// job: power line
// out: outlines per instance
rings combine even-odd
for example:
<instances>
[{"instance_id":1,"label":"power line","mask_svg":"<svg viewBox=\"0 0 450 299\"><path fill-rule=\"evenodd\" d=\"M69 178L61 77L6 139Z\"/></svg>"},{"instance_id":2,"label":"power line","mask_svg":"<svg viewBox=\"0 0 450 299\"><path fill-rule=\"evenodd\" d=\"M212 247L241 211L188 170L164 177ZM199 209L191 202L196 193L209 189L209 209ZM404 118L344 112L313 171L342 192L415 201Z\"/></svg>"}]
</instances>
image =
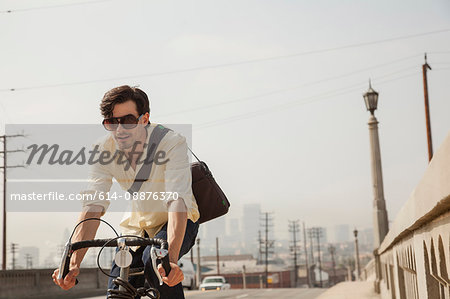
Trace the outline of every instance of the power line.
<instances>
[{"instance_id":1,"label":"power line","mask_svg":"<svg viewBox=\"0 0 450 299\"><path fill-rule=\"evenodd\" d=\"M436 51L434 52L426 52L429 54L450 54L450 51Z\"/></svg>"},{"instance_id":2,"label":"power line","mask_svg":"<svg viewBox=\"0 0 450 299\"><path fill-rule=\"evenodd\" d=\"M7 150L7 138L25 137L23 134L14 134L12 135L4 135L0 136L0 138L3 142L3 151L0 152L3 156L3 166L0 167L0 169L3 169L3 215L2 232L3 230L2 237L2 270L6 270L6 258L7 226L6 228L7 222L7 217L6 208L7 198L6 200L7 192L6 190L7 186L7 168L13 168L24 167L23 165L19 165L9 166L7 163L7 154L15 152L23 152L23 150ZM13 250L13 268L15 264L15 255L14 257L15 252ZM13 249L15 245L12 245Z\"/></svg>"},{"instance_id":3,"label":"power line","mask_svg":"<svg viewBox=\"0 0 450 299\"><path fill-rule=\"evenodd\" d=\"M24 12L38 10L49 9L67 7L72 6L76 6L89 4L93 4L112 1L114 0L98 0L96 1L88 1L72 3L68 3L64 4L47 6L34 7L18 9L12 9L0 11L0 13L9 13Z\"/></svg>"},{"instance_id":4,"label":"power line","mask_svg":"<svg viewBox=\"0 0 450 299\"><path fill-rule=\"evenodd\" d=\"M300 105L303 105L328 99L337 96L352 93L361 89L368 82L361 83L353 85L348 87L342 88L321 94L297 100L295 100L285 103L261 109L257 111L247 113L233 116L228 118L220 119L200 124L194 129L199 130L216 126L231 122L254 117L273 112L277 110L281 110L289 108ZM413 76L419 74L415 71L414 73L403 76L389 80L381 81L376 84L380 85L390 82ZM345 92L337 92L343 90ZM303 101L309 99L309 101Z\"/></svg>"},{"instance_id":5,"label":"power line","mask_svg":"<svg viewBox=\"0 0 450 299\"><path fill-rule=\"evenodd\" d=\"M384 66L391 65L398 62L408 60L422 55L423 53L405 57L384 63L353 71L342 74L335 76L329 77L322 79L293 86L286 88L274 90L269 92L255 95L222 102L213 104L206 105L201 107L192 108L155 116L158 117L164 117L179 114L183 114L199 110L202 110L221 106L235 103L239 102L240 103L246 101L263 97L288 91L297 89L303 87L310 86L329 81L346 77L373 69L379 68ZM406 69L411 69L417 66L413 66Z\"/></svg>"},{"instance_id":6,"label":"power line","mask_svg":"<svg viewBox=\"0 0 450 299\"><path fill-rule=\"evenodd\" d=\"M390 38L366 42L352 44L341 46L315 50L306 51L292 54L269 57L257 59L244 60L239 62L219 64L207 66L203 66L163 72L118 77L112 78L92 80L81 81L69 83L50 84L15 88L6 88L0 89L0 92L7 92L28 90L33 89L50 88L68 86L80 85L118 80L124 80L136 78L150 77L182 73L197 71L220 68L242 65L263 62L296 57L329 52L340 50L348 49L389 42L400 40L409 39L424 36L437 34L441 33L450 32L449 28L421 33L413 34Z\"/></svg>"},{"instance_id":7,"label":"power line","mask_svg":"<svg viewBox=\"0 0 450 299\"><path fill-rule=\"evenodd\" d=\"M335 257L336 249L333 245L329 245L328 249L331 256L332 264L333 275L333 279L331 281L331 285L337 284L336 283L336 273Z\"/></svg>"},{"instance_id":8,"label":"power line","mask_svg":"<svg viewBox=\"0 0 450 299\"><path fill-rule=\"evenodd\" d=\"M316 238L317 242L318 257L319 267L319 273L320 285L321 289L323 287L322 274L321 256L320 241L320 240L323 236L323 228L321 227L313 227L309 229L310 237L313 238L311 239Z\"/></svg>"},{"instance_id":9,"label":"power line","mask_svg":"<svg viewBox=\"0 0 450 299\"><path fill-rule=\"evenodd\" d=\"M293 255L294 269L294 286L297 287L298 277L298 256L300 252L300 246L296 244L299 241L297 237L298 232L299 233L300 229L299 224L299 220L294 220L296 221L289 221L289 232L292 232L293 236L293 244L294 245L290 246L290 250Z\"/></svg>"},{"instance_id":10,"label":"power line","mask_svg":"<svg viewBox=\"0 0 450 299\"><path fill-rule=\"evenodd\" d=\"M308 259L307 244L306 229L305 222L303 222L303 240L304 248L305 260L306 272L308 288L310 288L312 287L311 280L311 276Z\"/></svg>"},{"instance_id":11,"label":"power line","mask_svg":"<svg viewBox=\"0 0 450 299\"><path fill-rule=\"evenodd\" d=\"M265 240L264 238L263 243L264 244L260 244L260 249L262 245L264 245L264 249L262 249L261 248L261 253L265 255L265 288L268 288L268 258L269 254L273 254L274 253L272 249L273 249L274 244L274 240L269 240L269 229L272 225L273 220L271 216L269 217L270 213L266 212L267 213L263 213L265 218L261 219L265 234Z\"/></svg>"},{"instance_id":12,"label":"power line","mask_svg":"<svg viewBox=\"0 0 450 299\"><path fill-rule=\"evenodd\" d=\"M12 257L11 262L13 271L16 267L16 254L18 250L18 244L16 243L11 243L11 247L10 252L11 250Z\"/></svg>"},{"instance_id":13,"label":"power line","mask_svg":"<svg viewBox=\"0 0 450 299\"><path fill-rule=\"evenodd\" d=\"M31 256L32 255L27 253L25 256L26 265L26 269L30 269L33 268L33 257Z\"/></svg>"}]
</instances>

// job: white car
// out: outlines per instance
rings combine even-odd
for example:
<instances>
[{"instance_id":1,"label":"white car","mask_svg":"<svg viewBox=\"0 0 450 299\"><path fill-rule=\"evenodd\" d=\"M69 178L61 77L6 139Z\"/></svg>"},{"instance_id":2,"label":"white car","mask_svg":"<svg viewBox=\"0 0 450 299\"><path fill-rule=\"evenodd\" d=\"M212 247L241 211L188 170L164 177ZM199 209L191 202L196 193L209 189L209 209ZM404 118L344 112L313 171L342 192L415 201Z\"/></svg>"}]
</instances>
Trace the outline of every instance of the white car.
<instances>
[{"instance_id":1,"label":"white car","mask_svg":"<svg viewBox=\"0 0 450 299\"><path fill-rule=\"evenodd\" d=\"M188 258L183 257L178 261L178 265L182 271L184 275L184 279L182 282L182 286L187 289L191 290L195 288L195 273L193 265L190 259Z\"/></svg>"},{"instance_id":2,"label":"white car","mask_svg":"<svg viewBox=\"0 0 450 299\"><path fill-rule=\"evenodd\" d=\"M230 285L223 276L208 276L210 277L205 277L199 287L199 290L203 291L210 290L224 290L229 289L232 287Z\"/></svg>"}]
</instances>

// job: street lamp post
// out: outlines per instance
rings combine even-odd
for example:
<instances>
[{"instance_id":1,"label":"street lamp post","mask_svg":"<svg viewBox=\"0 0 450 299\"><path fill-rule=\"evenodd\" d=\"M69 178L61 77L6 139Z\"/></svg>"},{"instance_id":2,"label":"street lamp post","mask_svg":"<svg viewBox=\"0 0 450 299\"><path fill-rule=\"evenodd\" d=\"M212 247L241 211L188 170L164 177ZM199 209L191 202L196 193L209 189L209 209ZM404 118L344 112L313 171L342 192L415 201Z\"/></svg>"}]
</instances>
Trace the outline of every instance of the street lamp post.
<instances>
[{"instance_id":1,"label":"street lamp post","mask_svg":"<svg viewBox=\"0 0 450 299\"><path fill-rule=\"evenodd\" d=\"M360 273L360 265L359 254L358 237L357 239L358 232L355 227L355 230L353 231L355 239L355 265L356 275L355 280L359 280Z\"/></svg>"},{"instance_id":2,"label":"street lamp post","mask_svg":"<svg viewBox=\"0 0 450 299\"><path fill-rule=\"evenodd\" d=\"M386 235L388 231L388 220L384 194L380 148L378 130L378 122L374 114L375 110L377 109L378 99L378 92L372 89L370 81L369 82L369 90L363 95L367 109L371 114L368 121L370 139L371 153L372 184L374 197L373 205L374 235L374 242L375 248L378 248Z\"/></svg>"},{"instance_id":3,"label":"street lamp post","mask_svg":"<svg viewBox=\"0 0 450 299\"><path fill-rule=\"evenodd\" d=\"M336 283L336 276L335 261L334 254L335 256L336 248L334 246L330 245L328 249L331 256L332 261L333 279L331 281L331 285L337 284Z\"/></svg>"}]
</instances>

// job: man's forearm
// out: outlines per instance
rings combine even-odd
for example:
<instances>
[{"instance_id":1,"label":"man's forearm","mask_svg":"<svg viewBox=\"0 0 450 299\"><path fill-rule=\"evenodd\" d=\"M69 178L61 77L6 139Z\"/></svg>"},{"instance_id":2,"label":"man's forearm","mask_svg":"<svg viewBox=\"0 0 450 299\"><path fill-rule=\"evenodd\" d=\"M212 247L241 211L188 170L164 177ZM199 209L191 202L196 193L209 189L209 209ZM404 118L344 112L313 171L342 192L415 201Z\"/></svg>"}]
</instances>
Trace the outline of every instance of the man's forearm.
<instances>
[{"instance_id":1,"label":"man's forearm","mask_svg":"<svg viewBox=\"0 0 450 299\"><path fill-rule=\"evenodd\" d=\"M186 229L187 221L187 216L186 207L183 200L177 200L171 202L169 207L168 218L168 226L167 230L169 247L169 258L170 262L177 263L179 254L183 241Z\"/></svg>"},{"instance_id":2,"label":"man's forearm","mask_svg":"<svg viewBox=\"0 0 450 299\"><path fill-rule=\"evenodd\" d=\"M77 242L77 241L94 239L95 236L100 223L100 221L93 221L87 221L80 224L76 230L72 239L72 242ZM90 218L100 218L103 213L103 207L96 205L91 205L84 209L81 213L79 217L79 222L85 219ZM88 249L86 248L75 251L71 259L71 265L75 265L79 267Z\"/></svg>"}]
</instances>

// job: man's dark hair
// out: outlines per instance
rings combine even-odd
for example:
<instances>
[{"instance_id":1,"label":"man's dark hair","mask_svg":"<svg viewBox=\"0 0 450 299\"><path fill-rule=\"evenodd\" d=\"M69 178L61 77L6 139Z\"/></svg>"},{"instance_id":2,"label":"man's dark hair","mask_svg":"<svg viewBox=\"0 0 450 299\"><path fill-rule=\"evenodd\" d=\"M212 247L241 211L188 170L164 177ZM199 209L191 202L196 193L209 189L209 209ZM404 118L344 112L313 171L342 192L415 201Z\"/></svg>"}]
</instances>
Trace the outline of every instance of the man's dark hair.
<instances>
[{"instance_id":1,"label":"man's dark hair","mask_svg":"<svg viewBox=\"0 0 450 299\"><path fill-rule=\"evenodd\" d=\"M135 87L131 87L127 85L122 86L116 87L106 92L100 104L100 108L102 115L106 118L112 117L113 113L114 106L117 104L123 103L130 100L136 104L138 114L141 115L150 112L148 95L140 89Z\"/></svg>"}]
</instances>

